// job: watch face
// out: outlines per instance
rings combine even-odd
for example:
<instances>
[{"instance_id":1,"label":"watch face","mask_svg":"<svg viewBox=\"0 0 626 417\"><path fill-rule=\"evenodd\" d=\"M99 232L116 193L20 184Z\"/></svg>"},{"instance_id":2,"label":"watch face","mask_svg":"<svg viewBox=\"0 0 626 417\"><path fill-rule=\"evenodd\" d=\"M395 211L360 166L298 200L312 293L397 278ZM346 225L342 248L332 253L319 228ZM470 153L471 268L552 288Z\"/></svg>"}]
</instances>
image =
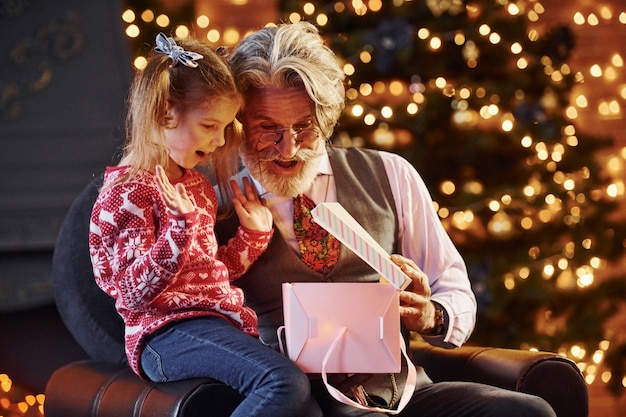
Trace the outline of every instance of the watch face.
<instances>
[{"instance_id":1,"label":"watch face","mask_svg":"<svg viewBox=\"0 0 626 417\"><path fill-rule=\"evenodd\" d=\"M444 333L445 329L445 316L443 308L437 303L433 303L435 304L435 322L434 335L440 335Z\"/></svg>"}]
</instances>

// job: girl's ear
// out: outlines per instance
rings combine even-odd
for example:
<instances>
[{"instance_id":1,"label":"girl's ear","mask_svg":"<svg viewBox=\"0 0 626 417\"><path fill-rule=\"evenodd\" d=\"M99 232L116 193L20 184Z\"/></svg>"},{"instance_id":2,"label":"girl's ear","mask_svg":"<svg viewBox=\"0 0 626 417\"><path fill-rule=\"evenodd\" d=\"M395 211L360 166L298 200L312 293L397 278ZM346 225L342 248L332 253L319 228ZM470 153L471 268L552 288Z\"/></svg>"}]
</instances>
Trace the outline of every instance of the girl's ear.
<instances>
[{"instance_id":1,"label":"girl's ear","mask_svg":"<svg viewBox=\"0 0 626 417\"><path fill-rule=\"evenodd\" d=\"M168 113L167 112L163 119L163 127L169 129L171 129L176 128L177 124L173 115L172 115Z\"/></svg>"},{"instance_id":2,"label":"girl's ear","mask_svg":"<svg viewBox=\"0 0 626 417\"><path fill-rule=\"evenodd\" d=\"M165 115L163 118L163 125L165 128L172 129L177 127L177 123L176 113L173 108L168 101L166 104L166 110Z\"/></svg>"}]
</instances>

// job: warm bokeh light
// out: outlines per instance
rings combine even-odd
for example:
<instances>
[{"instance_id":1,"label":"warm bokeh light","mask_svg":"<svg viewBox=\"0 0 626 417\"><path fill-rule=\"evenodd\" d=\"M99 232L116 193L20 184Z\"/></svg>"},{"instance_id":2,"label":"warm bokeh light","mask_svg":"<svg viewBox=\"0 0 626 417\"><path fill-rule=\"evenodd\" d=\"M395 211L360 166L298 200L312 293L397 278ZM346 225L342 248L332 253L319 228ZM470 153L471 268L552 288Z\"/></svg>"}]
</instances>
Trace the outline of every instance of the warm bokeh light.
<instances>
[{"instance_id":1,"label":"warm bokeh light","mask_svg":"<svg viewBox=\"0 0 626 417\"><path fill-rule=\"evenodd\" d=\"M442 71L428 76L407 74L405 79L359 79L360 70L374 71L374 66L382 64L375 40L386 39L378 33L351 56L342 58L342 70L351 79L358 79L347 88L347 113L354 122L368 128L373 142L383 148L392 150L401 143L420 143L425 139L405 129L405 139L394 124L403 119L414 120L417 126L432 110L433 97L446 99L451 121L456 129L474 132L483 130L496 131L510 139L525 154L524 167L535 172L515 188L494 192L487 182L475 177L477 167L468 167L465 178L450 178L437 184L438 191L447 198L465 194L468 207L456 207L436 202L436 209L447 229L466 232L472 238L489 236L501 240L526 232L538 233L554 221L574 228L584 223L588 204L602 199L621 202L625 197L626 151L603 157L599 165L609 178L604 185L593 187L588 183L591 166L570 172L565 167L585 142L590 119L610 122L623 119L626 100L626 78L623 50L609 50L583 65L573 65L548 54L537 56L533 52L546 33L541 25L549 11L542 1L502 1L503 12L531 23L525 33L512 35L503 27L480 20L483 10L479 4L468 3L464 7L473 29L457 28L447 31L423 21L410 30L412 47L430 51L433 59L458 53L463 70L476 71L485 63L487 48L496 48L507 63L507 70L519 71L522 77L544 77L550 87L533 98L527 91L515 91L514 101L519 105L535 101L541 110L529 116L536 125L555 114L562 114L568 124L553 133L549 140L530 130L521 129L522 115L512 111L506 97L488 80L472 83ZM583 262L576 262L580 252L594 250L598 237L585 237L564 242L561 253L548 254L539 245L529 247L527 265L515 267L500 277L499 285L513 293L538 270L543 280L550 280L563 291L583 290L597 286L608 260L591 256ZM152 10L124 10L121 16L128 38L135 39L146 35L144 24L156 25L180 37L188 37L191 31L200 29L205 39L212 45L234 46L249 28L219 27L219 16L199 15L189 22L179 22L155 6ZM350 14L376 21L374 14L382 12L384 4L381 0L344 0L325 3L312 1L299 2L298 9L288 11L280 20L295 22L303 20L314 21L326 32L332 30L333 16ZM560 347L560 352L576 361L588 383L606 383L617 378L626 386L626 376L612 374L603 368L609 341L606 346L588 347L582 343ZM611 24L626 25L626 12L601 3L587 2L585 7L568 4L568 24L576 29L595 29ZM455 2L427 2L434 14L451 14ZM556 92L569 84L574 84L568 103L560 102ZM145 67L145 58L139 54L133 58L133 66L139 70ZM405 6L411 2L399 0L390 3L388 7ZM369 138L362 134L354 143L368 143ZM386 52L395 53L396 44L390 42Z\"/></svg>"},{"instance_id":2,"label":"warm bokeh light","mask_svg":"<svg viewBox=\"0 0 626 417\"><path fill-rule=\"evenodd\" d=\"M201 15L196 18L196 25L197 23L198 27L203 28L203 29L208 27L210 23L210 19L208 16L204 15Z\"/></svg>"},{"instance_id":3,"label":"warm bokeh light","mask_svg":"<svg viewBox=\"0 0 626 417\"><path fill-rule=\"evenodd\" d=\"M127 23L131 23L134 22L135 18L135 14L133 10L128 9L124 11L121 16L122 20Z\"/></svg>"},{"instance_id":4,"label":"warm bokeh light","mask_svg":"<svg viewBox=\"0 0 626 417\"><path fill-rule=\"evenodd\" d=\"M131 38L135 38L139 36L140 32L140 30L138 26L134 24L130 24L126 29L126 35Z\"/></svg>"},{"instance_id":5,"label":"warm bokeh light","mask_svg":"<svg viewBox=\"0 0 626 417\"><path fill-rule=\"evenodd\" d=\"M156 21L157 25L163 28L167 27L170 23L170 20L168 16L164 14L161 14L157 16Z\"/></svg>"},{"instance_id":6,"label":"warm bokeh light","mask_svg":"<svg viewBox=\"0 0 626 417\"><path fill-rule=\"evenodd\" d=\"M141 13L141 17L142 21L148 23L152 22L155 18L154 12L148 8Z\"/></svg>"}]
</instances>

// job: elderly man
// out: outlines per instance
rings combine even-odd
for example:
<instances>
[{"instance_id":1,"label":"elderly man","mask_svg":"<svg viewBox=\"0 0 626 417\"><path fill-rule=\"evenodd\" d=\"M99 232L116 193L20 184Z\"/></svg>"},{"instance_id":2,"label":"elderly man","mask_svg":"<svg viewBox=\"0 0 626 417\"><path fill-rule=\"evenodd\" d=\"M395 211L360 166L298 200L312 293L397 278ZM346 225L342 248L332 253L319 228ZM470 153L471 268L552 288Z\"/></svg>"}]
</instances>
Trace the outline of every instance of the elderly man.
<instances>
[{"instance_id":1,"label":"elderly man","mask_svg":"<svg viewBox=\"0 0 626 417\"><path fill-rule=\"evenodd\" d=\"M276 328L283 322L281 287L282 282L311 281L379 281L377 273L350 251L328 237L319 240L327 245L325 258L313 259L306 245L298 239L302 229L300 215L319 202L341 202L357 220L392 255L392 260L402 268L412 280L412 284L400 293L402 322L405 328L418 333L434 345L453 347L463 344L469 337L474 327L476 306L464 262L440 223L427 189L418 173L407 161L391 153L360 149L329 146L328 141L344 107L344 74L331 50L327 48L314 25L301 22L263 28L244 39L228 58L245 101L238 118L243 127L242 159L246 169L242 174L250 177L273 214L276 232L268 250L236 284L245 290L247 301L258 313L261 337L268 344L277 346ZM555 416L550 406L540 398L473 383L432 383L420 368L420 378L412 400L400 415L420 417L433 416ZM315 377L311 376L312 387L325 416L376 416L385 414L357 409L334 400ZM225 240L237 219L233 216L217 227L220 239ZM376 389L377 378L364 383L367 392Z\"/></svg>"}]
</instances>

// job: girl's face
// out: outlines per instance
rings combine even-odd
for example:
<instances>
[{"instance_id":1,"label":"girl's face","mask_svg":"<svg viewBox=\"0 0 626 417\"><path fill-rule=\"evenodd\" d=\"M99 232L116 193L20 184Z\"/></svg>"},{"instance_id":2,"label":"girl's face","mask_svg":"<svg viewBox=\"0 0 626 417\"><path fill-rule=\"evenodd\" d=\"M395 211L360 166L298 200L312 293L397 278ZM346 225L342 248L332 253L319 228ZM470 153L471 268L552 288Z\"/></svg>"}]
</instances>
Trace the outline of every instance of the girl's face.
<instances>
[{"instance_id":1,"label":"girl's face","mask_svg":"<svg viewBox=\"0 0 626 417\"><path fill-rule=\"evenodd\" d=\"M193 168L204 160L207 155L213 152L225 143L225 129L234 119L239 107L239 103L236 99L219 97L208 104L189 109L186 113L182 113L175 108L170 109L169 114L172 118L165 129L166 145L169 151L170 159L178 166L189 169Z\"/></svg>"}]
</instances>

